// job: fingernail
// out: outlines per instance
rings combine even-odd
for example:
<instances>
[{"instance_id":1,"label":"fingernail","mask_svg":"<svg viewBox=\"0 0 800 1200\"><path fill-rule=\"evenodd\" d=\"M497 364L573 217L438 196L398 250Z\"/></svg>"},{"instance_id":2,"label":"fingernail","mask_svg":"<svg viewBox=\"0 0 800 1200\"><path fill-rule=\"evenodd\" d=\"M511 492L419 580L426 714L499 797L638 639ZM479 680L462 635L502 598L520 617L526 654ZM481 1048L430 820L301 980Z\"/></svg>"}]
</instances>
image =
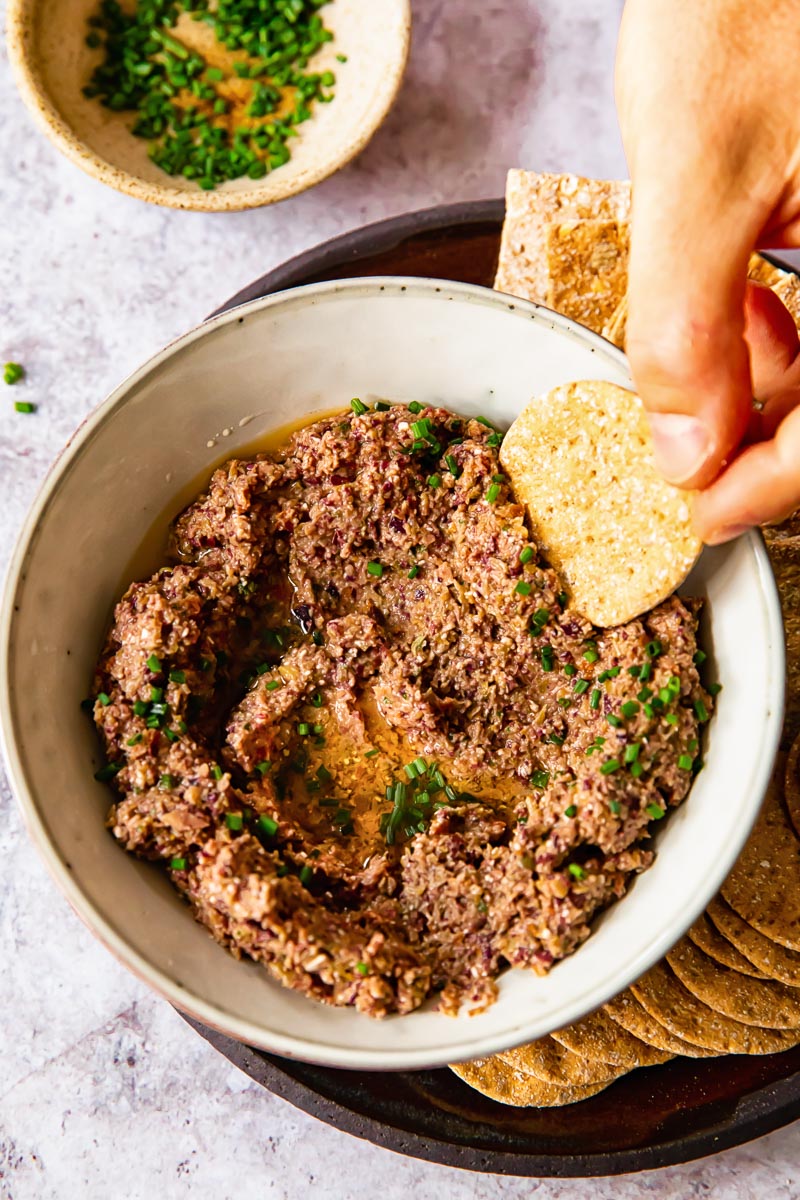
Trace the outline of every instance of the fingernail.
<instances>
[{"instance_id":1,"label":"fingernail","mask_svg":"<svg viewBox=\"0 0 800 1200\"><path fill-rule=\"evenodd\" d=\"M727 526L716 531L705 539L707 545L720 545L736 538L748 531L752 526L744 524Z\"/></svg>"},{"instance_id":2,"label":"fingernail","mask_svg":"<svg viewBox=\"0 0 800 1200\"><path fill-rule=\"evenodd\" d=\"M651 413L649 417L657 466L666 479L675 484L680 484L694 476L709 456L711 449L711 438L708 430L698 419L684 414L670 413Z\"/></svg>"}]
</instances>

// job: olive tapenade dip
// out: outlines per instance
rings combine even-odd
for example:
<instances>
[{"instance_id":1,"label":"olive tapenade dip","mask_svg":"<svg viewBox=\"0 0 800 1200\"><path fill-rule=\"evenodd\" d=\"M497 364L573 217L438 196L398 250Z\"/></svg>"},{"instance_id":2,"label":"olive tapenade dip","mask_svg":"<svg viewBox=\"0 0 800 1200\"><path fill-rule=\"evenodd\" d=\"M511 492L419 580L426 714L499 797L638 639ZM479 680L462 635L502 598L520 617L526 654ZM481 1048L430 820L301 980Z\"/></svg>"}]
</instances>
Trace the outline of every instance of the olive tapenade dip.
<instances>
[{"instance_id":1,"label":"olive tapenade dip","mask_svg":"<svg viewBox=\"0 0 800 1200\"><path fill-rule=\"evenodd\" d=\"M543 973L587 938L593 916L623 894L633 874L649 866L652 826L685 797L700 763L699 738L712 703L698 675L697 602L674 596L639 620L600 632L574 613L556 575L541 559L497 457L502 435L483 419L465 419L441 408L352 402L352 409L296 431L279 451L225 463L173 526L169 562L147 581L132 584L118 605L96 676L93 711L109 760L99 774L119 791L108 824L125 849L163 864L201 922L232 952L262 962L279 981L316 999L378 1015L410 1012L434 992L447 1013L492 1003L498 974L509 964Z\"/></svg>"}]
</instances>

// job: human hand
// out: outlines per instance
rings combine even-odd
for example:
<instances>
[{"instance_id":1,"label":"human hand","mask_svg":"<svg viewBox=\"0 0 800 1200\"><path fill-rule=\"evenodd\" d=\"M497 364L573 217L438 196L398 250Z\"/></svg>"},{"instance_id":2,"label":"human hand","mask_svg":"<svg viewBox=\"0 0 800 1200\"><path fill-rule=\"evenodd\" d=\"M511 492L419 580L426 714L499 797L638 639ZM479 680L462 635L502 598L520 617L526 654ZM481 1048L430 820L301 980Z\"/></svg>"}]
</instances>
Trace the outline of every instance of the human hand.
<instances>
[{"instance_id":1,"label":"human hand","mask_svg":"<svg viewBox=\"0 0 800 1200\"><path fill-rule=\"evenodd\" d=\"M672 482L699 489L694 522L707 543L723 542L751 525L782 518L800 504L800 343L791 317L771 291L745 281L749 256L755 246L800 247L800 106L790 82L791 65L800 54L800 4L795 0L626 0L617 58L617 104L634 192L626 347L637 386L650 415L658 465ZM763 410L754 413L754 396Z\"/></svg>"}]
</instances>

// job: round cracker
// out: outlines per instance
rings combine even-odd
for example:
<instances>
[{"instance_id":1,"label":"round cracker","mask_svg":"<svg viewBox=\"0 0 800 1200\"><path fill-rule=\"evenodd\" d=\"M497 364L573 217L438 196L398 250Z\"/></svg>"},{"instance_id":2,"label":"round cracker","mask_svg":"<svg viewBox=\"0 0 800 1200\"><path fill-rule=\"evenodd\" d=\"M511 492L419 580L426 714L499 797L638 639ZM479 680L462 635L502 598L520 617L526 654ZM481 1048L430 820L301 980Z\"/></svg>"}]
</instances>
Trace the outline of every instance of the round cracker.
<instances>
[{"instance_id":1,"label":"round cracker","mask_svg":"<svg viewBox=\"0 0 800 1200\"><path fill-rule=\"evenodd\" d=\"M687 938L717 963L749 976L762 979L769 977L742 954L717 929L704 912L687 932Z\"/></svg>"},{"instance_id":2,"label":"round cracker","mask_svg":"<svg viewBox=\"0 0 800 1200\"><path fill-rule=\"evenodd\" d=\"M773 1029L800 1029L800 991L772 980L758 980L721 965L713 960L687 939L683 940L667 954L667 961L677 977L691 993L714 1010L745 1024Z\"/></svg>"},{"instance_id":3,"label":"round cracker","mask_svg":"<svg viewBox=\"0 0 800 1200\"><path fill-rule=\"evenodd\" d=\"M555 1107L575 1103L593 1096L610 1084L611 1080L580 1087L559 1087L510 1066L496 1057L459 1064L450 1064L450 1069L467 1084L484 1095L500 1103L520 1107Z\"/></svg>"},{"instance_id":4,"label":"round cracker","mask_svg":"<svg viewBox=\"0 0 800 1200\"><path fill-rule=\"evenodd\" d=\"M795 833L800 839L800 735L798 735L793 742L787 759L785 775L784 797L788 814Z\"/></svg>"},{"instance_id":5,"label":"round cracker","mask_svg":"<svg viewBox=\"0 0 800 1200\"><path fill-rule=\"evenodd\" d=\"M561 1087L585 1086L600 1082L610 1081L624 1073L626 1069L576 1054L548 1036L529 1044L517 1047L498 1056L510 1067L533 1074L543 1081Z\"/></svg>"},{"instance_id":6,"label":"round cracker","mask_svg":"<svg viewBox=\"0 0 800 1200\"><path fill-rule=\"evenodd\" d=\"M658 1049L635 1036L613 1020L601 1009L579 1021L552 1034L553 1039L575 1053L602 1062L629 1069L658 1064L669 1060L673 1056L669 1051Z\"/></svg>"},{"instance_id":7,"label":"round cracker","mask_svg":"<svg viewBox=\"0 0 800 1200\"><path fill-rule=\"evenodd\" d=\"M516 497L526 506L536 539L545 557L564 581L573 607L597 626L608 627L626 623L669 597L684 580L700 554L703 545L691 527L691 498L687 493L667 483L656 469L648 424L641 400L632 392L605 381L582 381L559 386L530 402L513 423L503 441L499 458L511 481Z\"/></svg>"},{"instance_id":8,"label":"round cracker","mask_svg":"<svg viewBox=\"0 0 800 1200\"><path fill-rule=\"evenodd\" d=\"M766 976L800 989L800 952L789 949L771 940L750 926L721 899L717 896L708 906L707 913L721 934L733 944L739 952L756 965Z\"/></svg>"},{"instance_id":9,"label":"round cracker","mask_svg":"<svg viewBox=\"0 0 800 1200\"><path fill-rule=\"evenodd\" d=\"M627 989L605 1005L603 1010L610 1018L630 1033L651 1045L670 1054L694 1058L714 1057L718 1052L691 1043L670 1032L648 1012Z\"/></svg>"},{"instance_id":10,"label":"round cracker","mask_svg":"<svg viewBox=\"0 0 800 1200\"><path fill-rule=\"evenodd\" d=\"M768 1029L742 1023L716 1011L693 995L677 978L669 967L662 961L631 986L631 990L645 1009L670 1031L687 1041L721 1053L768 1054L790 1048L800 1042L800 1031Z\"/></svg>"},{"instance_id":11,"label":"round cracker","mask_svg":"<svg viewBox=\"0 0 800 1200\"><path fill-rule=\"evenodd\" d=\"M721 890L722 897L745 921L767 937L791 949L800 951L800 843L785 813L780 797L784 763L779 761L769 786L760 814L746 845Z\"/></svg>"}]
</instances>

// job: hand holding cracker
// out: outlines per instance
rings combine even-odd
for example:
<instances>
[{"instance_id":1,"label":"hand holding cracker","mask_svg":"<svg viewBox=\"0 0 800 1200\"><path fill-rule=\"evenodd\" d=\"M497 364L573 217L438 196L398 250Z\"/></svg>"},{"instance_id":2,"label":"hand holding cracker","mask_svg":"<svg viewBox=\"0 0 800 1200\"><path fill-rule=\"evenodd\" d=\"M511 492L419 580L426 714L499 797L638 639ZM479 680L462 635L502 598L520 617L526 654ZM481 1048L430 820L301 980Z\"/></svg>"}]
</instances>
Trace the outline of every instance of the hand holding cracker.
<instances>
[{"instance_id":1,"label":"hand holding cracker","mask_svg":"<svg viewBox=\"0 0 800 1200\"><path fill-rule=\"evenodd\" d=\"M788 315L774 296L746 282L749 256L756 246L800 246L800 112L791 88L775 87L775 66L800 49L800 6L792 0L676 0L669 5L627 0L616 67L620 123L634 187L626 344L636 382L651 418L658 463L667 478L683 486L703 489L694 510L697 529L708 542L721 542L758 523L781 518L800 504L800 346ZM764 409L753 414L753 395Z\"/></svg>"}]
</instances>

